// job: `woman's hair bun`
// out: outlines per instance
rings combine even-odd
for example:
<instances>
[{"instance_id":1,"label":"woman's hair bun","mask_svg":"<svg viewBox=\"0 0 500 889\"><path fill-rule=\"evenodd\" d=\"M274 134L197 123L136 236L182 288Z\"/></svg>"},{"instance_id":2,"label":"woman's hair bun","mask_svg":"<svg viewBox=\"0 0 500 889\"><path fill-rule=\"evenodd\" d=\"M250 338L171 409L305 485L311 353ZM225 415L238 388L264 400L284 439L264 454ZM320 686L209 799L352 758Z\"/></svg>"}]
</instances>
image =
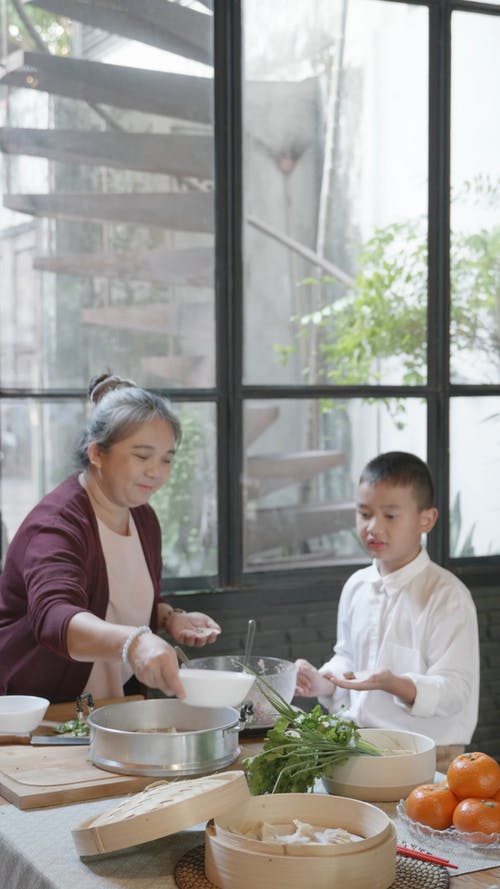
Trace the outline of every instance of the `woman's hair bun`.
<instances>
[{"instance_id":1,"label":"woman's hair bun","mask_svg":"<svg viewBox=\"0 0 500 889\"><path fill-rule=\"evenodd\" d=\"M108 372L93 377L89 382L88 389L88 396L92 403L96 404L109 392L119 388L131 387L135 387L136 383L130 379L123 378L118 375Z\"/></svg>"}]
</instances>

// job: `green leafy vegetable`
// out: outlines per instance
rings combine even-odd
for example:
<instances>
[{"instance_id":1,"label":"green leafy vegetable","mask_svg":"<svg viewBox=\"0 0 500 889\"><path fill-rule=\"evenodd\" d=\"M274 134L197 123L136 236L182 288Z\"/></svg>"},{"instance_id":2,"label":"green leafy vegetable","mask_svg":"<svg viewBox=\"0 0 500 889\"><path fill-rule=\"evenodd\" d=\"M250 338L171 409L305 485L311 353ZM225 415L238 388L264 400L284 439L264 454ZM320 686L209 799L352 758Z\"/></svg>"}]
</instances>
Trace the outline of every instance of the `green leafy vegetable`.
<instances>
[{"instance_id":1,"label":"green leafy vegetable","mask_svg":"<svg viewBox=\"0 0 500 889\"><path fill-rule=\"evenodd\" d=\"M352 756L365 755L381 755L380 750L374 745L363 740L355 723L338 715L325 714L318 704L308 713L298 710L290 705L271 687L261 677L257 677L257 684L264 695L280 715L274 726L267 732L262 752L254 757L245 759L243 763L251 793L255 795L268 793L307 792L312 790L315 780L331 773L332 767L345 762Z\"/></svg>"},{"instance_id":2,"label":"green leafy vegetable","mask_svg":"<svg viewBox=\"0 0 500 889\"><path fill-rule=\"evenodd\" d=\"M62 734L71 733L78 737L89 735L90 731L88 724L84 721L77 719L73 719L66 722L61 723L53 730L58 734Z\"/></svg>"}]
</instances>

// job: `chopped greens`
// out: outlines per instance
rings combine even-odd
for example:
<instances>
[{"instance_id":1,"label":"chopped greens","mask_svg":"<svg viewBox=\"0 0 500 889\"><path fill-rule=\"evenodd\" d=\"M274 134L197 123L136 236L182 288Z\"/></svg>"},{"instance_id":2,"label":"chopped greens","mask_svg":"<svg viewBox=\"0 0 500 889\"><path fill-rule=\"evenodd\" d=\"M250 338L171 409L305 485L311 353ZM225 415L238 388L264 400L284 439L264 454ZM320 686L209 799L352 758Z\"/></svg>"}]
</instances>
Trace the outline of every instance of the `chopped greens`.
<instances>
[{"instance_id":1,"label":"chopped greens","mask_svg":"<svg viewBox=\"0 0 500 889\"><path fill-rule=\"evenodd\" d=\"M259 676L256 681L264 695L280 715L275 724L266 734L262 753L243 761L251 794L306 792L311 791L317 779L331 774L332 767L346 762L350 757L364 754L377 756L382 754L376 746L363 740L355 723L338 715L325 714L319 704L308 713L298 710L290 705L270 686Z\"/></svg>"},{"instance_id":2,"label":"chopped greens","mask_svg":"<svg viewBox=\"0 0 500 889\"><path fill-rule=\"evenodd\" d=\"M71 733L77 737L87 736L91 733L88 725L85 721L77 719L73 719L66 722L61 723L53 730L58 734L62 734Z\"/></svg>"}]
</instances>

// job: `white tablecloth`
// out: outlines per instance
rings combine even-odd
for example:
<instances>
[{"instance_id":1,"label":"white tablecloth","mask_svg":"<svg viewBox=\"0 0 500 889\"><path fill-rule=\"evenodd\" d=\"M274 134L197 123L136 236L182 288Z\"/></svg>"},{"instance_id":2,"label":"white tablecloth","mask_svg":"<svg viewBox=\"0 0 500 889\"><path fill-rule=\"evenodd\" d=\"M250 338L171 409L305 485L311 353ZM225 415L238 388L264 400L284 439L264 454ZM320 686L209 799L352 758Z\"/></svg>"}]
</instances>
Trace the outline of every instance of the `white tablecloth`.
<instances>
[{"instance_id":1,"label":"white tablecloth","mask_svg":"<svg viewBox=\"0 0 500 889\"><path fill-rule=\"evenodd\" d=\"M73 805L28 811L22 811L11 805L0 806L0 889L177 889L172 875L175 864L185 852L204 841L204 825L197 825L191 830L109 854L80 859L73 842L71 830L85 820L114 806L119 800L108 799ZM460 847L428 838L414 838L406 827L396 816L395 821L399 843L447 858L459 867L450 871L451 877L500 865L500 850L480 850ZM390 817L395 817L396 804L380 804Z\"/></svg>"},{"instance_id":2,"label":"white tablecloth","mask_svg":"<svg viewBox=\"0 0 500 889\"><path fill-rule=\"evenodd\" d=\"M84 820L109 808L119 801L106 799L82 804L23 812L10 805L0 805L0 889L139 889L175 889L176 885L172 875L175 863L187 850L204 842L204 835L200 825L195 829L110 854L80 859L73 842L71 829Z\"/></svg>"}]
</instances>

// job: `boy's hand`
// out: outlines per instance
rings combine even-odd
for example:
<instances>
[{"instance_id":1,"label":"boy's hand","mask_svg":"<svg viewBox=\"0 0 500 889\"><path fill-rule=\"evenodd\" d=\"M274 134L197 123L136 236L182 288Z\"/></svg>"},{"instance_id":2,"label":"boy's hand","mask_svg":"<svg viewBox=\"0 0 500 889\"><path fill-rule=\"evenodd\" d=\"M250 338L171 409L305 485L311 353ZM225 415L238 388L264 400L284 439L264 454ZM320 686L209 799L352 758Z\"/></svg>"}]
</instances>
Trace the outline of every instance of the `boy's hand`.
<instances>
[{"instance_id":1,"label":"boy's hand","mask_svg":"<svg viewBox=\"0 0 500 889\"><path fill-rule=\"evenodd\" d=\"M396 675L389 670L382 670L371 673L370 671L349 672L343 673L343 679L328 673L332 683L338 687L354 691L373 690L381 690L401 699L405 704L410 705L414 703L416 692L416 686L409 677Z\"/></svg>"},{"instance_id":2,"label":"boy's hand","mask_svg":"<svg viewBox=\"0 0 500 889\"><path fill-rule=\"evenodd\" d=\"M325 675L321 674L314 666L304 659L299 659L295 662L298 668L296 683L295 695L304 697L327 696L334 695L335 687L329 677L330 674Z\"/></svg>"}]
</instances>

